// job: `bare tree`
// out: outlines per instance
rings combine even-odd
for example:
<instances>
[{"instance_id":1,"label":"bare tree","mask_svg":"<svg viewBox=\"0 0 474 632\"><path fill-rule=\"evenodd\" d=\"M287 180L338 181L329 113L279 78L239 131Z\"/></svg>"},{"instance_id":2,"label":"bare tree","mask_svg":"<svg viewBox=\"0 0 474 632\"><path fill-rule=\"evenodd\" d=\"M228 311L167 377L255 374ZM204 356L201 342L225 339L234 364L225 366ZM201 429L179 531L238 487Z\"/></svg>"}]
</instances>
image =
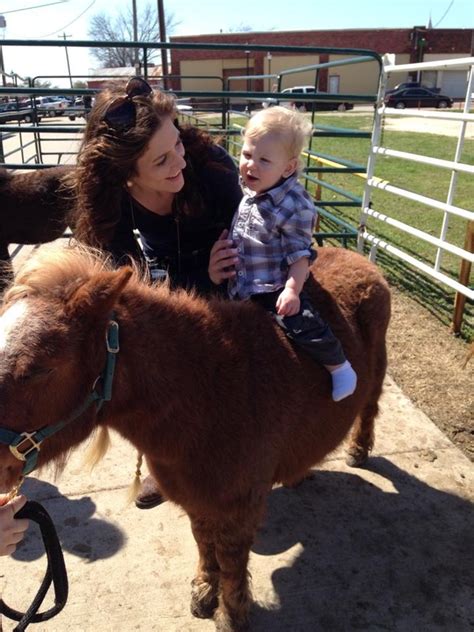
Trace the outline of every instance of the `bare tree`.
<instances>
[{"instance_id":1,"label":"bare tree","mask_svg":"<svg viewBox=\"0 0 474 632\"><path fill-rule=\"evenodd\" d=\"M133 41L133 16L132 7L114 14L113 18L103 13L93 16L90 23L88 34L93 40L112 41ZM158 17L156 7L146 3L137 14L137 31L138 41L151 42L160 41ZM133 66L135 62L135 54L134 49L111 47L109 48L91 48L91 52L102 67L118 67ZM167 33L171 33L178 24L173 13L168 13L165 22ZM158 51L147 51L147 58L148 62L157 55ZM138 50L138 61L143 64L143 50Z\"/></svg>"},{"instance_id":2,"label":"bare tree","mask_svg":"<svg viewBox=\"0 0 474 632\"><path fill-rule=\"evenodd\" d=\"M231 33L246 32L250 32L254 30L251 26L246 23L242 22L234 26L228 27L227 32Z\"/></svg>"},{"instance_id":3,"label":"bare tree","mask_svg":"<svg viewBox=\"0 0 474 632\"><path fill-rule=\"evenodd\" d=\"M22 79L21 87L29 87L40 88L51 89L59 87L51 83L51 81L46 80L42 80L36 79L33 85L33 79L30 77L26 77Z\"/></svg>"}]
</instances>

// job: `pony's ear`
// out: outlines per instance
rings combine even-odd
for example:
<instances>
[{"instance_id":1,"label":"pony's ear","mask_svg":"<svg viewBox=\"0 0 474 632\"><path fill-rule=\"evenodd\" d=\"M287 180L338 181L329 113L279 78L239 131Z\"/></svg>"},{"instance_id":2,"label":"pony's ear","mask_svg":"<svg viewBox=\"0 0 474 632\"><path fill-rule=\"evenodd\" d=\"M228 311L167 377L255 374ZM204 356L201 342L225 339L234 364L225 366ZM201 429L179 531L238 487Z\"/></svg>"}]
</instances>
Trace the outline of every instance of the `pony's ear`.
<instances>
[{"instance_id":1,"label":"pony's ear","mask_svg":"<svg viewBox=\"0 0 474 632\"><path fill-rule=\"evenodd\" d=\"M101 272L95 275L78 288L72 295L68 301L66 307L66 312L70 314L77 314L83 317L92 316L95 318L106 315L110 312L133 273L132 269L128 267L124 267L116 271L107 271Z\"/></svg>"}]
</instances>

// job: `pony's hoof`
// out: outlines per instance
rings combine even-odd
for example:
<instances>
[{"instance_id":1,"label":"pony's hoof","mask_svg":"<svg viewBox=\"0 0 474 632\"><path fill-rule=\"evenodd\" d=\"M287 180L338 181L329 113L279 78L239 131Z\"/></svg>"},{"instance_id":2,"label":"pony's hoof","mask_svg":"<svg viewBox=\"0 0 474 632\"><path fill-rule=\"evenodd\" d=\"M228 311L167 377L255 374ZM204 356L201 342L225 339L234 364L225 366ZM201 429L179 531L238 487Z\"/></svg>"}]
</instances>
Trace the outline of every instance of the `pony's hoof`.
<instances>
[{"instance_id":1,"label":"pony's hoof","mask_svg":"<svg viewBox=\"0 0 474 632\"><path fill-rule=\"evenodd\" d=\"M207 619L212 618L218 605L218 598L216 593L210 584L201 581L193 580L192 585L191 603L190 607L192 615L198 618Z\"/></svg>"},{"instance_id":2,"label":"pony's hoof","mask_svg":"<svg viewBox=\"0 0 474 632\"><path fill-rule=\"evenodd\" d=\"M363 467L367 463L368 459L368 451L358 446L354 446L349 449L346 459L346 464L351 467Z\"/></svg>"}]
</instances>

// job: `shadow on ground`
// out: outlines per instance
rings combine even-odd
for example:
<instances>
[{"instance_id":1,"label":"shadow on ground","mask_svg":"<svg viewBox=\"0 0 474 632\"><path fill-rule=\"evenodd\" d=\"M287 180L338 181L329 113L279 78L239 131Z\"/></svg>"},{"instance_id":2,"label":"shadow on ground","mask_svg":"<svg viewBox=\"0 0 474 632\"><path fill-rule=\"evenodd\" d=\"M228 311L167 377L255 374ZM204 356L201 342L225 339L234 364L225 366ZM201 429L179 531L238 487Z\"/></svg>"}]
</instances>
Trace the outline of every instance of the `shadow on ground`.
<instances>
[{"instance_id":1,"label":"shadow on ground","mask_svg":"<svg viewBox=\"0 0 474 632\"><path fill-rule=\"evenodd\" d=\"M272 610L263 604L254 605L251 631L294 632L345 632L355 630L415 632L419 630L469 632L474 628L474 605L471 591L474 584L474 538L472 528L473 511L470 503L454 495L437 490L401 470L385 458L370 458L369 470L383 479L384 491L357 475L319 470L313 480L308 480L295 490L276 488L270 496L267 519L252 550L259 556L277 556L295 546L294 561L274 571L272 581L275 593L270 600L281 604Z\"/></svg>"},{"instance_id":2,"label":"shadow on ground","mask_svg":"<svg viewBox=\"0 0 474 632\"><path fill-rule=\"evenodd\" d=\"M89 496L77 498L69 498L61 494L56 486L50 483L29 477L25 482L22 491L27 497L42 503L54 522L63 550L92 562L99 559L105 559L115 554L123 547L126 537L122 531L108 521L102 518L93 517L96 510L96 505ZM30 526L24 540L18 547L12 557L20 561L31 561L40 558L45 552L39 528L35 523L30 522Z\"/></svg>"}]
</instances>

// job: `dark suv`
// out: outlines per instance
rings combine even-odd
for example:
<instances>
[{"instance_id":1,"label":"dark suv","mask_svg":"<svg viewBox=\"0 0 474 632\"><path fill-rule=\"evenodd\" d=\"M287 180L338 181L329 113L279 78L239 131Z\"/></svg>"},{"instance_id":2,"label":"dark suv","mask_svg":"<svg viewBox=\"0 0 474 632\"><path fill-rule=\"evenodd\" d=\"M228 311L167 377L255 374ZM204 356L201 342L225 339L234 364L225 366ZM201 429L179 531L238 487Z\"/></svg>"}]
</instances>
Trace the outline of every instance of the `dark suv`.
<instances>
[{"instance_id":1,"label":"dark suv","mask_svg":"<svg viewBox=\"0 0 474 632\"><path fill-rule=\"evenodd\" d=\"M15 102L10 102L8 103L0 103L0 124L6 123L12 121L24 121L29 123L35 120L35 114L32 108ZM39 123L41 117L36 113L36 119Z\"/></svg>"}]
</instances>

